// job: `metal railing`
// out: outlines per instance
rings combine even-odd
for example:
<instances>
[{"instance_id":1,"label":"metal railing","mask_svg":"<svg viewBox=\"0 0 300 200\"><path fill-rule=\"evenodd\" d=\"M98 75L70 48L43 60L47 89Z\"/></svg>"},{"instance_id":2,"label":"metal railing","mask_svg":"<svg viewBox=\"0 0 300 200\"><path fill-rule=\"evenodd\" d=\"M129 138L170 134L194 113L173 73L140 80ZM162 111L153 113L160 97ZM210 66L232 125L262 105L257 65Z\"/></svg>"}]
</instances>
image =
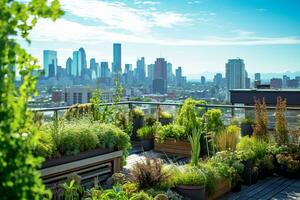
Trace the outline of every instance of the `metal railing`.
<instances>
[{"instance_id":1,"label":"metal railing","mask_svg":"<svg viewBox=\"0 0 300 200\"><path fill-rule=\"evenodd\" d=\"M221 109L223 114L223 119L226 125L234 118L240 119L244 117L246 112L254 115L255 106L235 105L210 104L198 104L197 107L202 107L206 110L212 109L214 108ZM132 101L123 101L116 103L116 106L122 106L126 109L132 110L135 107L143 107L144 105L144 110L149 114L153 114L152 110L156 110L159 107L168 112L170 108L173 107L173 114L175 114L180 107L181 107L183 103L159 102L154 102ZM298 122L300 114L300 107L287 107L286 114L288 121L289 125L290 125L294 128L298 127ZM44 108L38 109L34 108L33 111L38 112L52 112L56 114L63 112L67 110L73 106L64 106L62 107ZM275 117L274 114L276 107L272 106L267 106L268 113L269 119L271 126L274 126ZM108 105L109 106L113 105L113 103L103 103L99 105L102 106Z\"/></svg>"}]
</instances>

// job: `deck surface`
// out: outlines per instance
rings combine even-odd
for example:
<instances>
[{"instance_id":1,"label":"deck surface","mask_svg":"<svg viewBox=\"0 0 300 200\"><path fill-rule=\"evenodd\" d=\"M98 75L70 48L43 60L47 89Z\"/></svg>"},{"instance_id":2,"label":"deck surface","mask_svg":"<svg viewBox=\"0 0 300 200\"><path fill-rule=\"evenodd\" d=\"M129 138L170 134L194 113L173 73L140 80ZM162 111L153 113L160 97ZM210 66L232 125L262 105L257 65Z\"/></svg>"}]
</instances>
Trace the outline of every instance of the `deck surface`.
<instances>
[{"instance_id":1,"label":"deck surface","mask_svg":"<svg viewBox=\"0 0 300 200\"><path fill-rule=\"evenodd\" d=\"M269 200L267 199L276 200L280 200L293 199L300 200L300 179L291 179L283 177L273 177L271 178L266 178L262 180L259 180L256 184L249 186L243 186L242 191L240 192L233 193L229 193L223 197L222 196L221 200Z\"/></svg>"}]
</instances>

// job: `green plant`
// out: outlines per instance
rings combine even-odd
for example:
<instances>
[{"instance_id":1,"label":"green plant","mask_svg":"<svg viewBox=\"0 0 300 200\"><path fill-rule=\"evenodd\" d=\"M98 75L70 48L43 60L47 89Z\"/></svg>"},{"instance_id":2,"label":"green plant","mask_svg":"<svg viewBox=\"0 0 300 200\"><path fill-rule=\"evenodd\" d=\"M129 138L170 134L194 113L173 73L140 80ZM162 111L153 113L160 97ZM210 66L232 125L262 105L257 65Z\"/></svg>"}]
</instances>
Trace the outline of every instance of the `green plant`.
<instances>
[{"instance_id":1,"label":"green plant","mask_svg":"<svg viewBox=\"0 0 300 200\"><path fill-rule=\"evenodd\" d=\"M192 134L193 135L189 135L188 138L191 145L191 165L194 166L198 166L199 159L200 153L200 140L202 132L200 130L194 129L194 130Z\"/></svg>"},{"instance_id":2,"label":"green plant","mask_svg":"<svg viewBox=\"0 0 300 200\"><path fill-rule=\"evenodd\" d=\"M132 110L132 116L133 118L137 118L144 117L144 111L142 109L136 108Z\"/></svg>"},{"instance_id":3,"label":"green plant","mask_svg":"<svg viewBox=\"0 0 300 200\"><path fill-rule=\"evenodd\" d=\"M138 191L138 185L135 183L129 182L127 182L122 185L122 189L127 195L127 196L131 197L132 195Z\"/></svg>"},{"instance_id":4,"label":"green plant","mask_svg":"<svg viewBox=\"0 0 300 200\"><path fill-rule=\"evenodd\" d=\"M183 200L183 197L177 193L173 191L170 189L169 188L166 192L166 194L169 200Z\"/></svg>"},{"instance_id":5,"label":"green plant","mask_svg":"<svg viewBox=\"0 0 300 200\"><path fill-rule=\"evenodd\" d=\"M210 132L210 131L215 132L219 132L223 127L224 126L222 120L222 113L220 109L209 109L204 115L204 116L206 119L207 127L207 131Z\"/></svg>"},{"instance_id":6,"label":"green plant","mask_svg":"<svg viewBox=\"0 0 300 200\"><path fill-rule=\"evenodd\" d=\"M230 125L223 130L221 131L217 134L215 134L215 141L217 150L221 151L228 150L235 150L239 140L240 136L240 128L234 125Z\"/></svg>"},{"instance_id":7,"label":"green plant","mask_svg":"<svg viewBox=\"0 0 300 200\"><path fill-rule=\"evenodd\" d=\"M112 189L104 190L100 196L99 200L127 200L129 199L126 193L122 190L122 186L118 184L114 186L113 187Z\"/></svg>"},{"instance_id":8,"label":"green plant","mask_svg":"<svg viewBox=\"0 0 300 200\"><path fill-rule=\"evenodd\" d=\"M155 196L154 200L169 200L168 196L165 194L159 194Z\"/></svg>"},{"instance_id":9,"label":"green plant","mask_svg":"<svg viewBox=\"0 0 300 200\"><path fill-rule=\"evenodd\" d=\"M66 182L62 184L61 183L61 188L62 187L64 191L63 192L63 196L64 200L76 200L80 198L80 193L82 190L81 186L79 185L81 184L76 183L76 182L73 178L73 180L68 181L70 182Z\"/></svg>"},{"instance_id":10,"label":"green plant","mask_svg":"<svg viewBox=\"0 0 300 200\"><path fill-rule=\"evenodd\" d=\"M263 158L268 152L268 143L267 143L263 140L262 140L252 137L250 137L246 136L242 138L237 146L237 149L239 152L242 160L255 160Z\"/></svg>"},{"instance_id":11,"label":"green plant","mask_svg":"<svg viewBox=\"0 0 300 200\"><path fill-rule=\"evenodd\" d=\"M287 120L285 116L286 106L286 100L282 100L282 98L278 96L277 100L275 116L275 128L276 138L275 136L276 142L280 145L286 145L289 143L288 128L288 124Z\"/></svg>"},{"instance_id":12,"label":"green plant","mask_svg":"<svg viewBox=\"0 0 300 200\"><path fill-rule=\"evenodd\" d=\"M152 126L145 126L139 129L138 128L137 135L139 137L145 139L150 139L154 138L154 135L155 137L157 131L160 127L160 123L156 123Z\"/></svg>"},{"instance_id":13,"label":"green plant","mask_svg":"<svg viewBox=\"0 0 300 200\"><path fill-rule=\"evenodd\" d=\"M27 104L33 95L37 95L36 84L38 76L34 76L34 71L40 68L37 59L31 55L22 47L30 43L29 34L40 18L49 18L54 21L63 14L58 0L50 1L39 1L33 0L25 1L5 0L0 2L1 11L0 18L0 92L0 178L0 189L1 199L5 200L10 199L44 199L49 198L50 193L42 183L38 169L41 165L42 159L33 156L33 150L37 140L36 131L32 126L32 114L28 108ZM21 82L19 85L15 85L17 78L17 72L19 73ZM23 43L21 47L20 43Z\"/></svg>"},{"instance_id":14,"label":"green plant","mask_svg":"<svg viewBox=\"0 0 300 200\"><path fill-rule=\"evenodd\" d=\"M159 117L161 119L173 119L173 115L171 113L165 112L160 112Z\"/></svg>"},{"instance_id":15,"label":"green plant","mask_svg":"<svg viewBox=\"0 0 300 200\"><path fill-rule=\"evenodd\" d=\"M217 168L212 167L212 165L206 162L201 162L199 166L200 168L203 172L207 178L206 177L206 182L205 186L206 188L206 192L210 195L214 193L216 189L217 180L219 177L218 173L216 169Z\"/></svg>"},{"instance_id":16,"label":"green plant","mask_svg":"<svg viewBox=\"0 0 300 200\"><path fill-rule=\"evenodd\" d=\"M186 166L188 165L180 167L175 167L171 170L170 183L171 185L176 186L181 185L198 186L205 185L206 183L206 177L202 170L197 167L193 166Z\"/></svg>"},{"instance_id":17,"label":"green plant","mask_svg":"<svg viewBox=\"0 0 300 200\"><path fill-rule=\"evenodd\" d=\"M147 158L143 161L138 162L133 165L131 172L131 177L133 181L138 183L140 188L143 189L151 187L157 187L169 177L167 176L169 176L167 172L163 170L163 163L160 159L156 158L145 157Z\"/></svg>"},{"instance_id":18,"label":"green plant","mask_svg":"<svg viewBox=\"0 0 300 200\"><path fill-rule=\"evenodd\" d=\"M129 199L132 200L152 200L152 198L146 193L142 191L138 192L140 193L136 193Z\"/></svg>"},{"instance_id":19,"label":"green plant","mask_svg":"<svg viewBox=\"0 0 300 200\"><path fill-rule=\"evenodd\" d=\"M241 125L253 125L253 120L248 118L244 118L243 120L242 118Z\"/></svg>"},{"instance_id":20,"label":"green plant","mask_svg":"<svg viewBox=\"0 0 300 200\"><path fill-rule=\"evenodd\" d=\"M96 118L96 114L93 112L96 112L96 110L93 105L94 104L88 103L84 104L77 104L73 105L66 111L64 115L65 119L70 120L79 119L83 117L88 116L92 109L93 109L92 115L95 119Z\"/></svg>"},{"instance_id":21,"label":"green plant","mask_svg":"<svg viewBox=\"0 0 300 200\"><path fill-rule=\"evenodd\" d=\"M203 123L203 121L201 117L204 112L204 111L203 107L200 108L196 106L199 105L204 105L207 103L204 101L197 101L191 98L189 98L185 100L182 106L179 110L177 114L176 123L180 125L185 127L187 134L191 134L193 130L193 129L197 128L197 129L201 127Z\"/></svg>"},{"instance_id":22,"label":"green plant","mask_svg":"<svg viewBox=\"0 0 300 200\"><path fill-rule=\"evenodd\" d=\"M255 103L255 118L253 126L253 133L254 137L267 141L269 140L268 125L268 117L266 105L264 97L263 100L258 99L254 99Z\"/></svg>"},{"instance_id":23,"label":"green plant","mask_svg":"<svg viewBox=\"0 0 300 200\"><path fill-rule=\"evenodd\" d=\"M153 126L157 121L157 119L152 115L147 117L146 116L145 123L146 121L146 126Z\"/></svg>"},{"instance_id":24,"label":"green plant","mask_svg":"<svg viewBox=\"0 0 300 200\"><path fill-rule=\"evenodd\" d=\"M45 158L50 158L52 157L55 150L54 145L53 139L51 135L41 130L37 132L37 135L38 139L36 147L34 149L34 155L39 156L41 156Z\"/></svg>"},{"instance_id":25,"label":"green plant","mask_svg":"<svg viewBox=\"0 0 300 200\"><path fill-rule=\"evenodd\" d=\"M183 140L187 139L187 132L186 132L184 127L173 123L174 124L170 124L160 127L157 131L157 132L155 136L156 141L158 142L162 142L169 138L177 140Z\"/></svg>"}]
</instances>

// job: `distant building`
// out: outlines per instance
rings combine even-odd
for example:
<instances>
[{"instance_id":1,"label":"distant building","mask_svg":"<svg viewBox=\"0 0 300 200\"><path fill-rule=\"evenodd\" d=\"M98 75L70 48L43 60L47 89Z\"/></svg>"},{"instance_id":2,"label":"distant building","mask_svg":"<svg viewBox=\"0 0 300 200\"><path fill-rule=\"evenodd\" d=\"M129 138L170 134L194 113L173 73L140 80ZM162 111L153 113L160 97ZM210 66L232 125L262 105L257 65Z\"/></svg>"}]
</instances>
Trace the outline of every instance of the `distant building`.
<instances>
[{"instance_id":1,"label":"distant building","mask_svg":"<svg viewBox=\"0 0 300 200\"><path fill-rule=\"evenodd\" d=\"M59 103L65 100L62 98L63 96L62 90L55 90L57 91L53 91L52 94L52 101L56 103Z\"/></svg>"},{"instance_id":2,"label":"distant building","mask_svg":"<svg viewBox=\"0 0 300 200\"><path fill-rule=\"evenodd\" d=\"M93 90L91 88L82 86L73 86L69 87L66 87L64 90L63 95L65 103L69 106L70 105L86 103L90 102L90 98L91 100Z\"/></svg>"},{"instance_id":3,"label":"distant building","mask_svg":"<svg viewBox=\"0 0 300 200\"><path fill-rule=\"evenodd\" d=\"M298 88L299 86L299 81L296 79L289 79L291 80L287 80L287 87L290 88Z\"/></svg>"},{"instance_id":4,"label":"distant building","mask_svg":"<svg viewBox=\"0 0 300 200\"><path fill-rule=\"evenodd\" d=\"M146 78L145 65L145 58L143 57L140 58L142 59L138 59L136 65L136 71L137 69L136 73L137 71L136 77L139 84L142 83L144 83Z\"/></svg>"},{"instance_id":5,"label":"distant building","mask_svg":"<svg viewBox=\"0 0 300 200\"><path fill-rule=\"evenodd\" d=\"M182 74L182 67L179 66L176 70L176 84L179 88L180 87L183 85L182 80L183 82L182 77L183 79Z\"/></svg>"},{"instance_id":6,"label":"distant building","mask_svg":"<svg viewBox=\"0 0 300 200\"><path fill-rule=\"evenodd\" d=\"M152 81L154 78L154 64L149 64L147 67L147 75L148 79L152 82Z\"/></svg>"},{"instance_id":7,"label":"distant building","mask_svg":"<svg viewBox=\"0 0 300 200\"><path fill-rule=\"evenodd\" d=\"M101 62L100 65L100 76L98 77L104 78L108 78L109 76L109 69L108 62Z\"/></svg>"},{"instance_id":8,"label":"distant building","mask_svg":"<svg viewBox=\"0 0 300 200\"><path fill-rule=\"evenodd\" d=\"M270 81L270 87L275 89L279 89L282 88L283 84L282 79L278 78L272 78Z\"/></svg>"},{"instance_id":9,"label":"distant building","mask_svg":"<svg viewBox=\"0 0 300 200\"><path fill-rule=\"evenodd\" d=\"M154 77L152 86L153 88L153 93L166 94L167 92L167 63L164 58L157 58L154 65Z\"/></svg>"},{"instance_id":10,"label":"distant building","mask_svg":"<svg viewBox=\"0 0 300 200\"><path fill-rule=\"evenodd\" d=\"M201 76L201 84L204 85L205 85L206 80L205 76Z\"/></svg>"},{"instance_id":11,"label":"distant building","mask_svg":"<svg viewBox=\"0 0 300 200\"><path fill-rule=\"evenodd\" d=\"M259 73L255 73L254 78L256 79L253 81L261 81L261 74Z\"/></svg>"},{"instance_id":12,"label":"distant building","mask_svg":"<svg viewBox=\"0 0 300 200\"><path fill-rule=\"evenodd\" d=\"M245 88L248 89L249 89L251 84L251 80L248 76L248 73L245 69Z\"/></svg>"},{"instance_id":13,"label":"distant building","mask_svg":"<svg viewBox=\"0 0 300 200\"><path fill-rule=\"evenodd\" d=\"M174 74L173 76L173 70L172 63L168 62L167 65L167 83L168 85L172 85L173 83L173 78Z\"/></svg>"},{"instance_id":14,"label":"distant building","mask_svg":"<svg viewBox=\"0 0 300 200\"><path fill-rule=\"evenodd\" d=\"M115 75L121 73L122 73L121 62L121 44L119 43L114 43L113 46L113 56L112 73Z\"/></svg>"},{"instance_id":15,"label":"distant building","mask_svg":"<svg viewBox=\"0 0 300 200\"><path fill-rule=\"evenodd\" d=\"M66 62L66 72L68 76L71 76L72 74L72 59L69 57Z\"/></svg>"},{"instance_id":16,"label":"distant building","mask_svg":"<svg viewBox=\"0 0 300 200\"><path fill-rule=\"evenodd\" d=\"M283 80L282 78L283 82L283 88L287 88L287 83L289 79L290 81L290 77L286 76L288 75L283 75Z\"/></svg>"},{"instance_id":17,"label":"distant building","mask_svg":"<svg viewBox=\"0 0 300 200\"><path fill-rule=\"evenodd\" d=\"M43 60L45 76L46 78L50 77L54 77L56 76L57 68L57 52L52 50L44 50L43 53Z\"/></svg>"},{"instance_id":18,"label":"distant building","mask_svg":"<svg viewBox=\"0 0 300 200\"><path fill-rule=\"evenodd\" d=\"M244 61L245 60L237 58L239 59L229 59L225 66L226 70L226 76L227 88L228 92L227 95L227 99L231 98L230 97L229 94L229 90L234 89L241 89L245 88L245 82L246 78L245 73L245 66Z\"/></svg>"},{"instance_id":19,"label":"distant building","mask_svg":"<svg viewBox=\"0 0 300 200\"><path fill-rule=\"evenodd\" d=\"M81 60L80 66L81 64L81 69L87 69L87 65L86 54L84 48L83 49L82 47L78 50L81 57L80 61Z\"/></svg>"},{"instance_id":20,"label":"distant building","mask_svg":"<svg viewBox=\"0 0 300 200\"><path fill-rule=\"evenodd\" d=\"M216 73L213 80L214 84L219 87L222 86L222 74L220 73Z\"/></svg>"},{"instance_id":21,"label":"distant building","mask_svg":"<svg viewBox=\"0 0 300 200\"><path fill-rule=\"evenodd\" d=\"M124 73L127 73L132 70L132 64L125 64L125 68Z\"/></svg>"},{"instance_id":22,"label":"distant building","mask_svg":"<svg viewBox=\"0 0 300 200\"><path fill-rule=\"evenodd\" d=\"M73 77L79 77L81 76L82 68L82 62L81 58L82 60L81 52L77 51L74 51L73 54L72 68L71 73Z\"/></svg>"}]
</instances>

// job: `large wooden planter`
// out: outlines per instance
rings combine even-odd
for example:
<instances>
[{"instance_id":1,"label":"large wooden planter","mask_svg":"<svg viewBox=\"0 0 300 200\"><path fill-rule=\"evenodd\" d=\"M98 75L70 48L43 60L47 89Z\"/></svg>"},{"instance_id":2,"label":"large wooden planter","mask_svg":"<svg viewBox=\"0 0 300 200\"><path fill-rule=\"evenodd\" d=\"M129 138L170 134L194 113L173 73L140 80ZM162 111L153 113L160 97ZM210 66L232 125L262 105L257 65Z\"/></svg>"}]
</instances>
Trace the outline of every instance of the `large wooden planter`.
<instances>
[{"instance_id":1,"label":"large wooden planter","mask_svg":"<svg viewBox=\"0 0 300 200\"><path fill-rule=\"evenodd\" d=\"M214 200L218 199L227 193L230 192L231 188L230 182L228 180L220 179L218 180L217 181L216 188L214 194L207 197L207 200Z\"/></svg>"},{"instance_id":2,"label":"large wooden planter","mask_svg":"<svg viewBox=\"0 0 300 200\"><path fill-rule=\"evenodd\" d=\"M167 139L162 143L158 143L156 140L154 146L154 150L157 151L164 152L170 154L181 155L190 156L191 152L191 148L190 144L187 140L183 140L177 141L173 139Z\"/></svg>"},{"instance_id":3,"label":"large wooden planter","mask_svg":"<svg viewBox=\"0 0 300 200\"><path fill-rule=\"evenodd\" d=\"M84 152L74 156L69 156L51 160L47 160L40 171L42 180L46 186L52 190L54 195L58 194L61 189L59 185L67 180L67 178L75 174L80 177L81 185L85 188L89 188L93 187L95 183L100 183L106 181L112 174L120 171L121 165L122 151L114 151L107 149L98 149L90 151Z\"/></svg>"}]
</instances>

